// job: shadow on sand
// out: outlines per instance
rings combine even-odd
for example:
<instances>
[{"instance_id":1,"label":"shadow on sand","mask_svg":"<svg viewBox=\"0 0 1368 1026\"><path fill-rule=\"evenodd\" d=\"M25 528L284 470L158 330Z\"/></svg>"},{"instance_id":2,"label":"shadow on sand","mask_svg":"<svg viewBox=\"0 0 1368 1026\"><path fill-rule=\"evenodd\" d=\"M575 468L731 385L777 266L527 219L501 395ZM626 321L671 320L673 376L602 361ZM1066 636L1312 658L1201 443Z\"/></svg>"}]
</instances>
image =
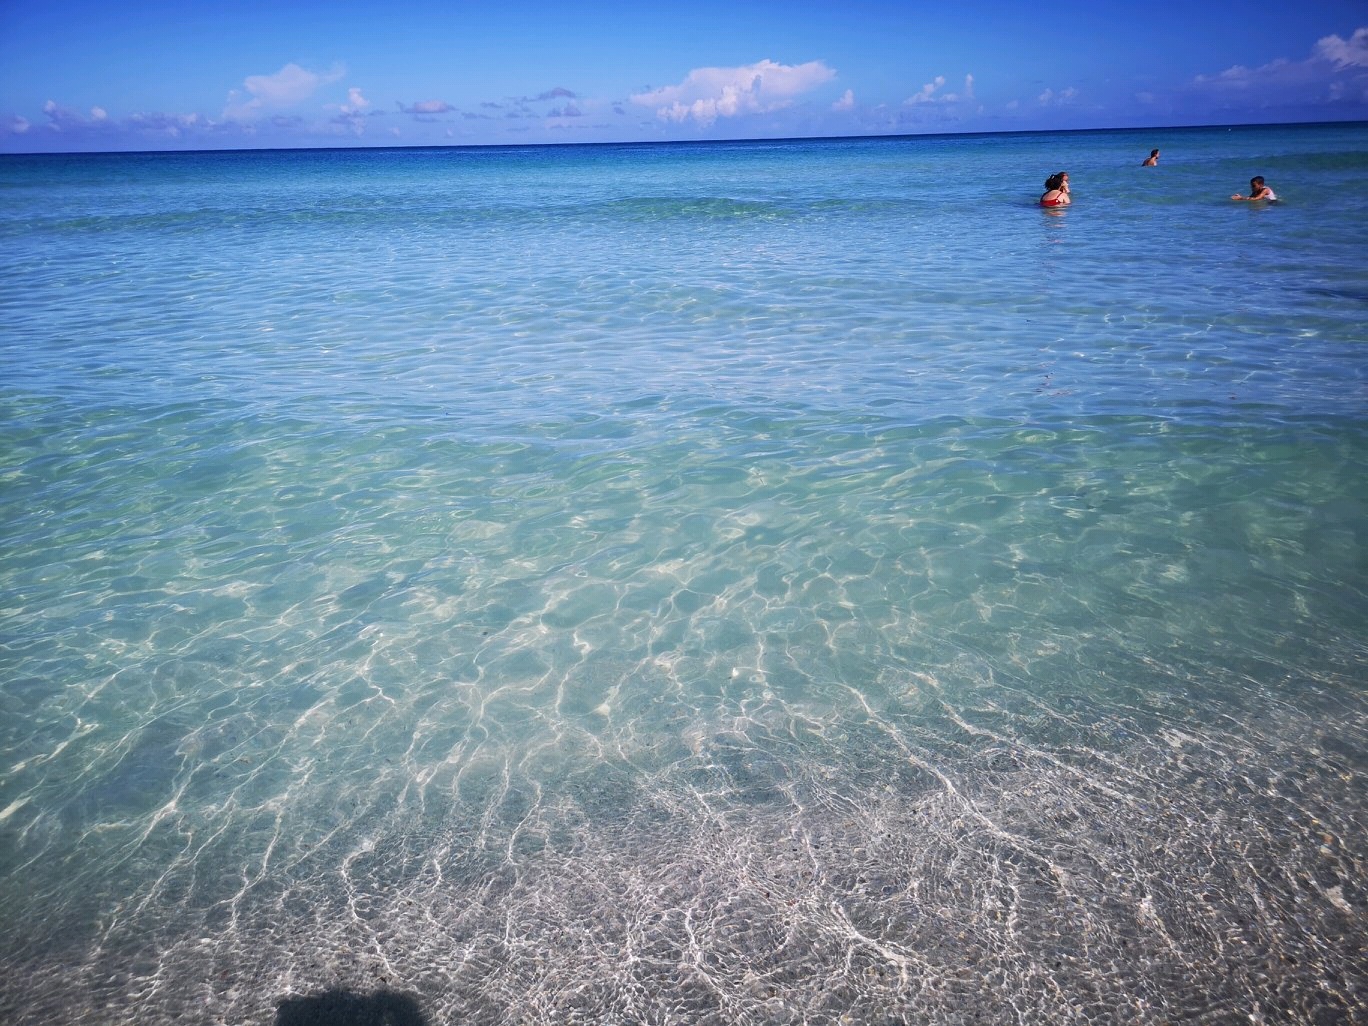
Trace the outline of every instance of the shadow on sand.
<instances>
[{"instance_id":1,"label":"shadow on sand","mask_svg":"<svg viewBox=\"0 0 1368 1026\"><path fill-rule=\"evenodd\" d=\"M279 1002L274 1026L430 1026L415 999L406 995L382 990L367 995L343 990L330 990L317 995L285 998Z\"/></svg>"}]
</instances>

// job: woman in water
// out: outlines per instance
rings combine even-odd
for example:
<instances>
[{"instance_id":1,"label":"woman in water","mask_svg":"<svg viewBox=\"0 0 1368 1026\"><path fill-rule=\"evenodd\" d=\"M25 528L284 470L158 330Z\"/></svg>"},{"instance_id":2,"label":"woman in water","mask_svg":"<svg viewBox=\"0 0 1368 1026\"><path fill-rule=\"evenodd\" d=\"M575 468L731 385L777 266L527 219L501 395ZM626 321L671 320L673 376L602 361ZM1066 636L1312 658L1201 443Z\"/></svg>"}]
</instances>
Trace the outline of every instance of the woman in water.
<instances>
[{"instance_id":1,"label":"woman in water","mask_svg":"<svg viewBox=\"0 0 1368 1026\"><path fill-rule=\"evenodd\" d=\"M1047 179L1045 183L1045 192L1041 197L1039 202L1041 207L1058 207L1070 205L1071 199L1067 172L1058 172Z\"/></svg>"},{"instance_id":2,"label":"woman in water","mask_svg":"<svg viewBox=\"0 0 1368 1026\"><path fill-rule=\"evenodd\" d=\"M1247 197L1236 193L1231 199L1241 201L1276 201L1277 197L1271 189L1266 185L1263 176L1256 176L1250 180L1250 193Z\"/></svg>"}]
</instances>

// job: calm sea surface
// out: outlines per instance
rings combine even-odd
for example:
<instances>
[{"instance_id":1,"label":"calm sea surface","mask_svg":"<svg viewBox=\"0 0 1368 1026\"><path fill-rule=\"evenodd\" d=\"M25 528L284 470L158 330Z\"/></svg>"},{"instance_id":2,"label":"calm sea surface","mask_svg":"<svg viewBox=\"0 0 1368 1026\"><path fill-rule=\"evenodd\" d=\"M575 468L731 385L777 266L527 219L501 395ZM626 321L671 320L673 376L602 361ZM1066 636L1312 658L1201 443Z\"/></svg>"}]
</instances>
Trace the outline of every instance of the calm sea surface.
<instances>
[{"instance_id":1,"label":"calm sea surface","mask_svg":"<svg viewBox=\"0 0 1368 1026\"><path fill-rule=\"evenodd\" d=\"M294 1023L323 1008L438 1024L1324 1024L1368 1022L1368 684L1368 125L696 145L0 158L0 1021L10 1024ZM1069 170L1076 202L1060 213L1034 205L1048 173ZM1274 206L1229 202L1260 173L1283 200Z\"/></svg>"}]
</instances>

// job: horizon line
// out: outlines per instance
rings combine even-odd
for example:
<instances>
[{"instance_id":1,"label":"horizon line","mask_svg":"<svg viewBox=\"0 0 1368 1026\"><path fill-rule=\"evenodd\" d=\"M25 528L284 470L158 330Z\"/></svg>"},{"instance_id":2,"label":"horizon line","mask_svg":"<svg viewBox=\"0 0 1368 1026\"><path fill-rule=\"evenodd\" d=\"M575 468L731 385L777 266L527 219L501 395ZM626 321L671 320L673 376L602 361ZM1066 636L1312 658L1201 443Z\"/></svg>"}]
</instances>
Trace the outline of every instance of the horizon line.
<instances>
[{"instance_id":1,"label":"horizon line","mask_svg":"<svg viewBox=\"0 0 1368 1026\"><path fill-rule=\"evenodd\" d=\"M204 154L330 152L549 149L555 148L648 146L653 147L839 142L981 137L990 136L1191 131L1244 128L1303 128L1358 125L1368 126L1368 119L1351 118L1314 121L1278 122L1241 122L1204 124L1044 129L1017 129L839 135L744 137L717 139L557 141L513 143L487 143L267 146L256 147L80 150L25 150L0 153L0 158L25 157L166 156Z\"/></svg>"}]
</instances>

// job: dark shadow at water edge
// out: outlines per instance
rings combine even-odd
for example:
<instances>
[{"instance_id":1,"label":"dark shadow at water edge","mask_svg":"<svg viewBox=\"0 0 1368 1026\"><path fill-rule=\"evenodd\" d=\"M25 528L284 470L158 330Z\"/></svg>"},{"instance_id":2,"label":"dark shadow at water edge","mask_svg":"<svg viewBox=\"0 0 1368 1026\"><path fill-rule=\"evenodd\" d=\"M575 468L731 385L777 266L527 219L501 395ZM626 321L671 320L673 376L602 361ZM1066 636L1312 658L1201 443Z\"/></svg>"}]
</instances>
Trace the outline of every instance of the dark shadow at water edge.
<instances>
[{"instance_id":1,"label":"dark shadow at water edge","mask_svg":"<svg viewBox=\"0 0 1368 1026\"><path fill-rule=\"evenodd\" d=\"M285 998L279 1002L274 1026L430 1026L415 998L386 990L363 994L342 990L330 990L317 995Z\"/></svg>"}]
</instances>

